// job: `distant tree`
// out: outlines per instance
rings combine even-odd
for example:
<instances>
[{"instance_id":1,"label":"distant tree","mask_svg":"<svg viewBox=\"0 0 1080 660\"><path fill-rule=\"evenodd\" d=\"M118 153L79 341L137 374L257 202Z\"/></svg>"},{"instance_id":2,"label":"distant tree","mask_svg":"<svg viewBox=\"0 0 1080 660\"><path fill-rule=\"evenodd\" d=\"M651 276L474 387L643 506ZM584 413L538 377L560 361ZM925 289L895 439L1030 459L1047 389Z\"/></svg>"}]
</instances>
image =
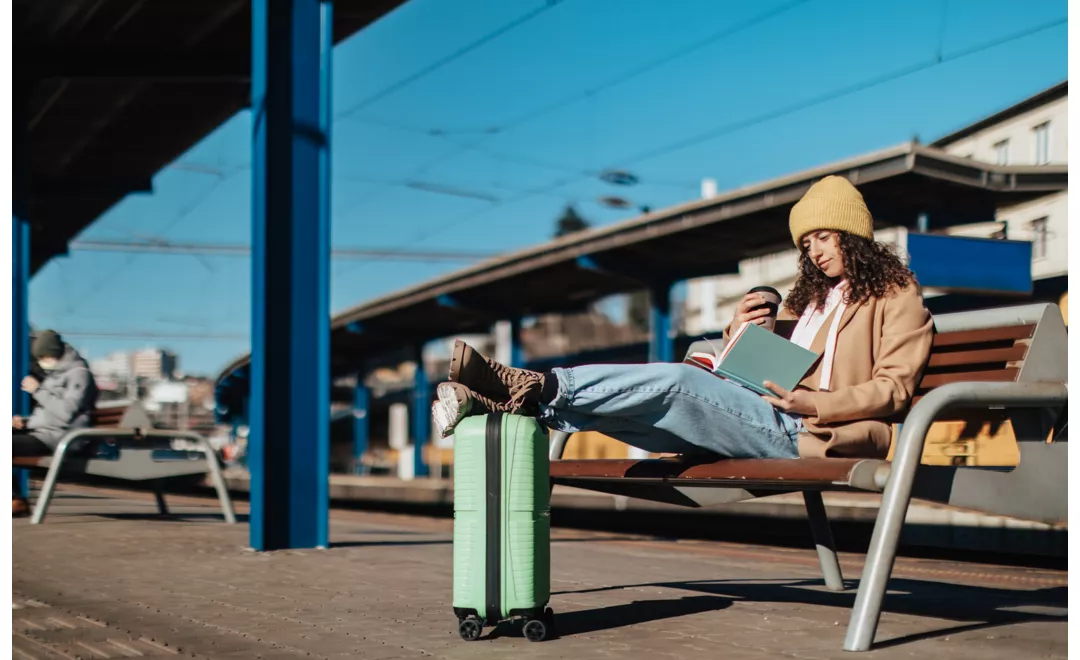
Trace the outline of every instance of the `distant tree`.
<instances>
[{"instance_id":1,"label":"distant tree","mask_svg":"<svg viewBox=\"0 0 1080 660\"><path fill-rule=\"evenodd\" d=\"M578 214L572 205L567 205L562 214L558 219L556 223L555 238L559 238L571 234L586 230L590 227L589 223Z\"/></svg>"}]
</instances>

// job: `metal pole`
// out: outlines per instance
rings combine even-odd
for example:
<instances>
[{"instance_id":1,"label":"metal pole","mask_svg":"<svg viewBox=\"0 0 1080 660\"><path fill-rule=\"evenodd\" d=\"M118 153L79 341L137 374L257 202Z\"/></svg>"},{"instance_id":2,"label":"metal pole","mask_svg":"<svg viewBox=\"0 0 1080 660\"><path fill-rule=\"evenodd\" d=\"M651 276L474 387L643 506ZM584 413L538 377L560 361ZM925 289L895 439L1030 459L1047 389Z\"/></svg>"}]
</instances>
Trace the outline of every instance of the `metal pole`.
<instances>
[{"instance_id":1,"label":"metal pole","mask_svg":"<svg viewBox=\"0 0 1080 660\"><path fill-rule=\"evenodd\" d=\"M354 392L353 427L353 472L357 474L364 474L364 469L362 460L369 446L369 411L370 399L369 388L363 383L363 372L357 374L357 382Z\"/></svg>"},{"instance_id":2,"label":"metal pole","mask_svg":"<svg viewBox=\"0 0 1080 660\"><path fill-rule=\"evenodd\" d=\"M251 474L250 544L256 550L317 547L328 545L329 391L329 117L332 4L315 0L253 0L252 5L252 266L252 338L249 467Z\"/></svg>"},{"instance_id":3,"label":"metal pole","mask_svg":"<svg viewBox=\"0 0 1080 660\"><path fill-rule=\"evenodd\" d=\"M650 288L650 337L648 362L674 362L674 341L671 335L671 313L670 315L672 283L655 283Z\"/></svg>"},{"instance_id":4,"label":"metal pole","mask_svg":"<svg viewBox=\"0 0 1080 660\"><path fill-rule=\"evenodd\" d=\"M430 386L423 359L423 344L418 344L415 348L415 357L416 367L414 379L413 404L413 415L414 477L424 477L429 475L429 469L427 464L424 460L424 447L429 443L431 434L431 395Z\"/></svg>"},{"instance_id":5,"label":"metal pole","mask_svg":"<svg viewBox=\"0 0 1080 660\"><path fill-rule=\"evenodd\" d=\"M510 320L510 366L517 368L522 368L525 363L524 347L521 341L521 317L515 317Z\"/></svg>"},{"instance_id":6,"label":"metal pole","mask_svg":"<svg viewBox=\"0 0 1080 660\"><path fill-rule=\"evenodd\" d=\"M13 106L13 180L12 259L13 274L12 285L12 414L22 416L29 414L28 396L21 390L21 381L29 372L30 349L29 342L28 302L30 229L28 218L29 141L24 104L17 99ZM23 498L29 498L29 472L24 469L13 469L13 492Z\"/></svg>"}]
</instances>

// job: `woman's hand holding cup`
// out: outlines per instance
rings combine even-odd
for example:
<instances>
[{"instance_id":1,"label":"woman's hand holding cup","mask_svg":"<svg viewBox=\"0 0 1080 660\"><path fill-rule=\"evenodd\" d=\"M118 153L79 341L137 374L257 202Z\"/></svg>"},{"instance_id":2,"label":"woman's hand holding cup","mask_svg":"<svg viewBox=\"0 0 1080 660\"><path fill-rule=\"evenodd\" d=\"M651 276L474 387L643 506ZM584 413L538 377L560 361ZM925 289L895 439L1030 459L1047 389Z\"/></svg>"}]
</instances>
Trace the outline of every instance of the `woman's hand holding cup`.
<instances>
[{"instance_id":1,"label":"woman's hand holding cup","mask_svg":"<svg viewBox=\"0 0 1080 660\"><path fill-rule=\"evenodd\" d=\"M737 330L743 323L748 322L761 326L771 331L774 329L777 316L780 297L778 293L770 287L757 287L746 294L737 305L736 312L731 327L732 331Z\"/></svg>"}]
</instances>

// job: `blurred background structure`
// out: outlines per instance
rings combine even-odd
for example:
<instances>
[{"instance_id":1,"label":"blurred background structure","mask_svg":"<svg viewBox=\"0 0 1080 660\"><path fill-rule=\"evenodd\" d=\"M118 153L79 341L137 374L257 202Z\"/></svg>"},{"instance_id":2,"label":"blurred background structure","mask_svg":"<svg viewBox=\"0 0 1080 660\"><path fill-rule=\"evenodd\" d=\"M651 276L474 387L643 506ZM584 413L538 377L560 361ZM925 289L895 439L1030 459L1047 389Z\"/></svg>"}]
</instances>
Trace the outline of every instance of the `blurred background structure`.
<instances>
[{"instance_id":1,"label":"blurred background structure","mask_svg":"<svg viewBox=\"0 0 1080 660\"><path fill-rule=\"evenodd\" d=\"M663 5L526 0L441 3L436 0L296 2L293 14L279 14L270 0L227 2L18 1L15 5L13 311L15 390L27 367L30 330L55 327L88 358L106 399L139 399L162 427L192 428L208 436L237 471L251 470L256 548L326 544L327 472L417 478L452 475L452 440L434 437L428 411L453 338L462 337L507 362L538 368L595 361L672 360L696 337L719 335L741 293L760 283L786 291L795 276L786 212L812 181L831 173L847 176L865 193L882 237L908 256L935 313L1039 301L1058 303L1067 319L1067 9L1064 1L867 3L827 0L716 3L698 0ZM1017 452L1008 427L941 424L927 445L924 461L968 465L1015 465ZM578 456L615 457L635 452L595 434L569 445Z\"/></svg>"}]
</instances>

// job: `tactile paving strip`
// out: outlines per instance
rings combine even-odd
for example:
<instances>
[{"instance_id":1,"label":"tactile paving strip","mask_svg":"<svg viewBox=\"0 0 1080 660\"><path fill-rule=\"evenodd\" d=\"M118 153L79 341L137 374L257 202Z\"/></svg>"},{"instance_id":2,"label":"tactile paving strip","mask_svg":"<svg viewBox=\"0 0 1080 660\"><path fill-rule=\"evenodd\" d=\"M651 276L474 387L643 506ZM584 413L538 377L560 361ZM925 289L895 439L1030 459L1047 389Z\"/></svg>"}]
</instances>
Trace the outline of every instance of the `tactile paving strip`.
<instances>
[{"instance_id":1,"label":"tactile paving strip","mask_svg":"<svg viewBox=\"0 0 1080 660\"><path fill-rule=\"evenodd\" d=\"M183 653L183 649L169 644L167 640L151 639L136 635L79 613L51 606L38 600L16 597L12 604L12 657L19 660L53 660L61 658L69 660L104 660L135 657L153 660L175 657Z\"/></svg>"}]
</instances>

